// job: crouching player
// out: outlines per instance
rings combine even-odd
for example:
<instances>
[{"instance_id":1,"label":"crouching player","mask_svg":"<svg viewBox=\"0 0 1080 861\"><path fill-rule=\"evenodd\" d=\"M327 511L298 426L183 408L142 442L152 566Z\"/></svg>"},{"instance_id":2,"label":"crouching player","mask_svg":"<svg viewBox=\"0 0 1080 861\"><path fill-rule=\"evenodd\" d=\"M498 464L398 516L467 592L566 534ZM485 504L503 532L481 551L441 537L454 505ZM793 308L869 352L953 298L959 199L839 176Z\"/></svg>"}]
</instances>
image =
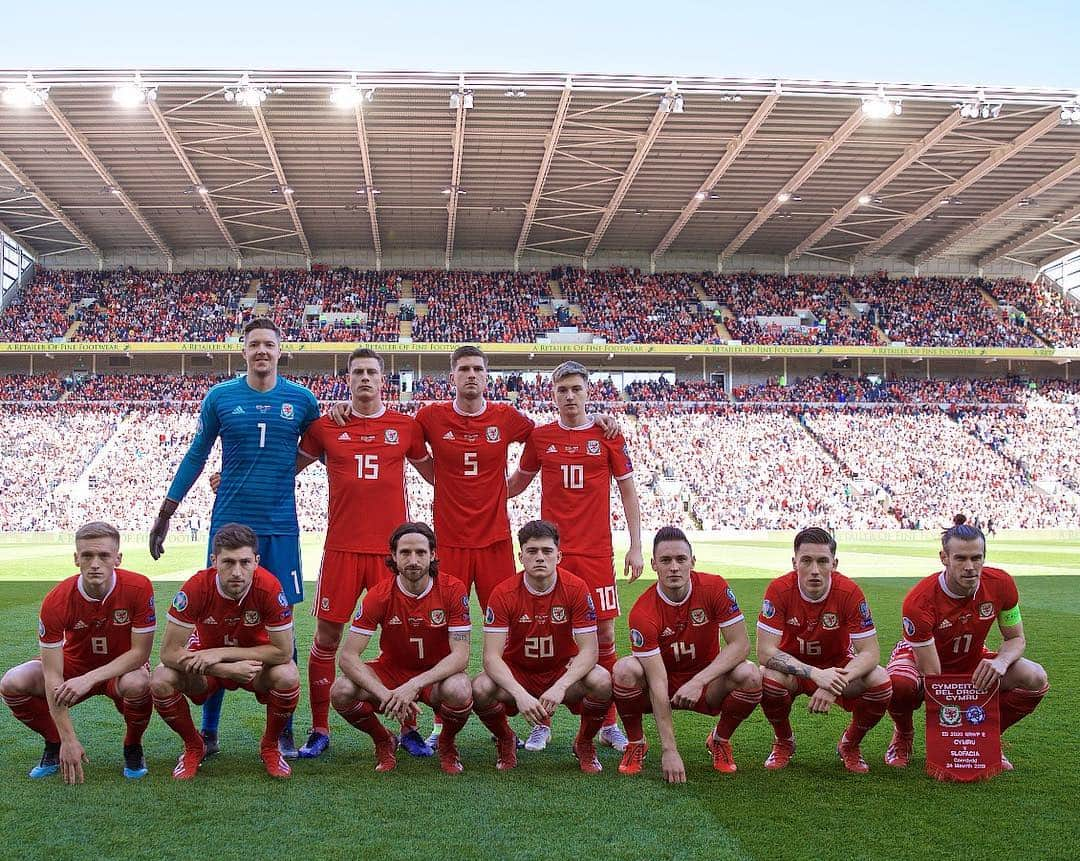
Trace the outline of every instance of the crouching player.
<instances>
[{"instance_id":1,"label":"crouching player","mask_svg":"<svg viewBox=\"0 0 1080 861\"><path fill-rule=\"evenodd\" d=\"M463 582L438 571L435 535L427 524L410 522L400 525L390 537L390 555L386 564L396 576L380 581L367 592L355 616L339 658L340 676L331 687L331 702L336 711L356 728L370 735L375 743L376 771L385 772L395 768L397 740L380 722L375 711L386 713L406 726L415 726L419 700L433 708L443 723L437 746L441 769L450 775L463 772L455 737L465 724L472 709L472 689L465 671L469 661L471 628L468 595ZM361 658L377 628L381 628L378 658L365 663Z\"/></svg>"},{"instance_id":2,"label":"crouching player","mask_svg":"<svg viewBox=\"0 0 1080 861\"><path fill-rule=\"evenodd\" d=\"M850 723L842 735L837 750L846 770L865 774L869 769L859 750L862 739L885 715L893 687L884 669L879 666L879 646L870 608L859 586L836 570L836 542L826 530L808 527L797 534L794 541L793 571L769 583L757 625L758 630L757 651L764 675L762 709L775 732L775 741L764 766L772 771L785 768L795 750L795 739L789 719L793 696L808 694L810 712L824 714L836 703L853 715Z\"/></svg>"},{"instance_id":3,"label":"crouching player","mask_svg":"<svg viewBox=\"0 0 1080 861\"><path fill-rule=\"evenodd\" d=\"M258 564L258 536L246 526L234 523L223 525L212 538L212 567L201 571L185 582L171 604L161 650L161 663L150 678L154 705L162 719L183 739L184 748L172 776L180 781L194 778L205 753L204 740L194 726L185 697L200 705L217 691L241 688L253 692L260 703L266 705L266 728L260 742L260 756L270 777L288 778L292 770L278 750L278 738L296 708L299 697L299 674L293 659L293 619L291 607L276 576Z\"/></svg>"},{"instance_id":4,"label":"crouching player","mask_svg":"<svg viewBox=\"0 0 1080 861\"><path fill-rule=\"evenodd\" d=\"M1003 732L1035 709L1050 687L1043 667L1023 657L1026 646L1015 580L1005 571L984 565L986 547L984 534L960 515L955 518L955 525L943 533L940 559L944 569L923 579L907 594L902 608L905 639L896 646L888 666L894 693L889 709L896 728L884 762L897 768L908 765L913 745L913 713L924 700L923 676L940 674L971 674L973 683L982 691L1000 683L1000 728ZM985 648L986 636L996 620L1004 640L996 653ZM1001 767L1012 771L1012 765L1003 753Z\"/></svg>"},{"instance_id":5,"label":"crouching player","mask_svg":"<svg viewBox=\"0 0 1080 861\"><path fill-rule=\"evenodd\" d=\"M722 577L693 571L695 557L684 531L675 527L663 527L654 538L651 564L659 581L638 598L629 616L632 655L618 660L613 675L615 701L629 740L618 770L624 774L640 773L647 749L642 730L642 713L653 712L662 746L661 770L667 782L684 783L687 775L676 745L672 715L672 707L721 716L706 742L715 770L729 774L736 771L730 739L737 726L751 714L761 699L761 671L748 660L749 643L743 615L731 589Z\"/></svg>"},{"instance_id":6,"label":"crouching player","mask_svg":"<svg viewBox=\"0 0 1080 861\"><path fill-rule=\"evenodd\" d=\"M156 624L152 585L146 576L117 568L122 560L119 532L110 524L91 521L76 532L74 561L81 573L59 583L48 593L41 608L38 632L40 657L10 669L0 683L3 699L17 718L44 738L45 748L40 763L29 772L31 778L47 777L61 770L66 784L81 784L84 780L83 765L88 759L71 720L70 708L92 695L108 695L123 716L127 727L123 743L124 777L137 779L147 775L141 740L151 714L148 665Z\"/></svg>"},{"instance_id":7,"label":"crouching player","mask_svg":"<svg viewBox=\"0 0 1080 861\"><path fill-rule=\"evenodd\" d=\"M516 739L506 717L520 712L534 726L548 720L561 703L582 717L573 750L583 773L597 773L602 770L593 741L603 722L611 700L611 678L608 671L598 666L597 619L589 588L582 579L559 569L559 532L554 523L542 520L527 522L517 533L524 572L495 586L485 611L483 662L485 670L472 681L476 714L496 737L497 769L506 770L516 766Z\"/></svg>"}]
</instances>

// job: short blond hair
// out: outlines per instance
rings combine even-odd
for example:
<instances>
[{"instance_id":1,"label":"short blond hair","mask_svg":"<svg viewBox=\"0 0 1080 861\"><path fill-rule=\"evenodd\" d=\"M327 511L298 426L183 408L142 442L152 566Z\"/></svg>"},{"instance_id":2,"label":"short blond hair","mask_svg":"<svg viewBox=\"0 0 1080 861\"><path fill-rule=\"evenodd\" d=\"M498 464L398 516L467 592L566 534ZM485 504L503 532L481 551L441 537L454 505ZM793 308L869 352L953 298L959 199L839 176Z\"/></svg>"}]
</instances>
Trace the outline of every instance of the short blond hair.
<instances>
[{"instance_id":1,"label":"short blond hair","mask_svg":"<svg viewBox=\"0 0 1080 861\"><path fill-rule=\"evenodd\" d=\"M106 522L100 521L93 521L85 524L76 531L75 536L76 541L106 538L111 538L119 548L120 540L120 534L116 527Z\"/></svg>"}]
</instances>

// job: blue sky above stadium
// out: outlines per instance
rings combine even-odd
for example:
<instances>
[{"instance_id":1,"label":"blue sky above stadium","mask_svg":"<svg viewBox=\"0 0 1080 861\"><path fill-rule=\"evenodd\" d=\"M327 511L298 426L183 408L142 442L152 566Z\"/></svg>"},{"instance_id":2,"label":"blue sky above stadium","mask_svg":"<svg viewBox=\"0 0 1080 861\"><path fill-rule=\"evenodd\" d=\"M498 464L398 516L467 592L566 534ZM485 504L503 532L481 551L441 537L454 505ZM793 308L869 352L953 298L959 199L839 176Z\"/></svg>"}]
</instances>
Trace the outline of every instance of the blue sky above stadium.
<instances>
[{"instance_id":1,"label":"blue sky above stadium","mask_svg":"<svg viewBox=\"0 0 1080 861\"><path fill-rule=\"evenodd\" d=\"M730 3L681 0L653 3L547 0L515 7L503 2L409 2L373 3L191 0L174 4L116 1L106 5L57 0L46 7L12 3L5 11L4 67L162 67L411 69L447 71L490 70L800 77L839 80L900 81L1070 87L1080 88L1080 56L1075 39L1080 30L1080 3L1057 0L958 2L776 2Z\"/></svg>"}]
</instances>

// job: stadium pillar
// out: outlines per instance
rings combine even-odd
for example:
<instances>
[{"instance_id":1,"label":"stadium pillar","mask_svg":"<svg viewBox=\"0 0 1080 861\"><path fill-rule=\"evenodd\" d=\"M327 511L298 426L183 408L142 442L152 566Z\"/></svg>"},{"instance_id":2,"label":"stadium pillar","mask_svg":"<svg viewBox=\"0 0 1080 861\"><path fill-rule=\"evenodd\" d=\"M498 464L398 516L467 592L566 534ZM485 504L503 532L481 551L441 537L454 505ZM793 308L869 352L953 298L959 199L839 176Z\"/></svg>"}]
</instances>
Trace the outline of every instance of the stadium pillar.
<instances>
[{"instance_id":1,"label":"stadium pillar","mask_svg":"<svg viewBox=\"0 0 1080 861\"><path fill-rule=\"evenodd\" d=\"M783 375L785 382L785 386L788 376L788 357L785 355L783 358Z\"/></svg>"},{"instance_id":2,"label":"stadium pillar","mask_svg":"<svg viewBox=\"0 0 1080 861\"><path fill-rule=\"evenodd\" d=\"M92 357L92 365L91 372L96 376L97 371L96 366L97 354L92 354L91 359Z\"/></svg>"},{"instance_id":3,"label":"stadium pillar","mask_svg":"<svg viewBox=\"0 0 1080 861\"><path fill-rule=\"evenodd\" d=\"M926 360L926 379L929 381L931 378L931 363L929 357Z\"/></svg>"},{"instance_id":4,"label":"stadium pillar","mask_svg":"<svg viewBox=\"0 0 1080 861\"><path fill-rule=\"evenodd\" d=\"M656 261L655 254L650 255L650 274L655 276L656 270Z\"/></svg>"},{"instance_id":5,"label":"stadium pillar","mask_svg":"<svg viewBox=\"0 0 1080 861\"><path fill-rule=\"evenodd\" d=\"M185 375L185 356L182 352L180 355L180 375L183 376Z\"/></svg>"},{"instance_id":6,"label":"stadium pillar","mask_svg":"<svg viewBox=\"0 0 1080 861\"><path fill-rule=\"evenodd\" d=\"M32 352L29 356L29 375L33 377L34 371L34 366L33 355ZM1067 365L1066 363L1066 375L1067 373Z\"/></svg>"},{"instance_id":7,"label":"stadium pillar","mask_svg":"<svg viewBox=\"0 0 1080 861\"><path fill-rule=\"evenodd\" d=\"M417 380L420 380L422 377L422 353L418 353L417 358Z\"/></svg>"},{"instance_id":8,"label":"stadium pillar","mask_svg":"<svg viewBox=\"0 0 1080 861\"><path fill-rule=\"evenodd\" d=\"M729 354L729 364L727 377L725 381L725 388L728 395L730 398L733 385L733 356Z\"/></svg>"},{"instance_id":9,"label":"stadium pillar","mask_svg":"<svg viewBox=\"0 0 1080 861\"><path fill-rule=\"evenodd\" d=\"M857 357L856 364L857 378L862 378L861 361L861 357Z\"/></svg>"},{"instance_id":10,"label":"stadium pillar","mask_svg":"<svg viewBox=\"0 0 1080 861\"><path fill-rule=\"evenodd\" d=\"M339 372L338 361L338 356L335 352L334 357L334 375L336 378Z\"/></svg>"},{"instance_id":11,"label":"stadium pillar","mask_svg":"<svg viewBox=\"0 0 1080 861\"><path fill-rule=\"evenodd\" d=\"M702 379L704 383L708 381L706 366L706 357L704 353L702 356Z\"/></svg>"},{"instance_id":12,"label":"stadium pillar","mask_svg":"<svg viewBox=\"0 0 1080 861\"><path fill-rule=\"evenodd\" d=\"M789 266L789 260L785 256L784 263L784 276L787 277L790 275Z\"/></svg>"}]
</instances>

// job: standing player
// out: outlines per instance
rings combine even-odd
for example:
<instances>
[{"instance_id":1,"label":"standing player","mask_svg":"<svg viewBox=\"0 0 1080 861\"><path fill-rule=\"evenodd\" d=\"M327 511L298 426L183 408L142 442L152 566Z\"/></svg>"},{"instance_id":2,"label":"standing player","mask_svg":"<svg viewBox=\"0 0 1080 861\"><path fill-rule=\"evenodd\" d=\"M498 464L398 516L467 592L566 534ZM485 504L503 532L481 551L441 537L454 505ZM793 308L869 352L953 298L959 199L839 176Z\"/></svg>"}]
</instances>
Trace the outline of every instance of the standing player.
<instances>
[{"instance_id":1,"label":"standing player","mask_svg":"<svg viewBox=\"0 0 1080 861\"><path fill-rule=\"evenodd\" d=\"M84 779L83 763L89 761L72 723L69 709L90 696L107 695L123 715L127 727L123 743L124 777L139 779L147 774L141 740L151 715L148 663L156 627L153 588L145 576L118 568L122 561L119 532L110 524L91 521L76 531L74 560L80 573L61 582L50 591L42 603L38 631L40 657L10 669L0 682L3 699L16 717L46 740L42 761L29 772L29 777L42 778L61 770L66 784L82 784Z\"/></svg>"},{"instance_id":2,"label":"standing player","mask_svg":"<svg viewBox=\"0 0 1080 861\"><path fill-rule=\"evenodd\" d=\"M885 670L878 665L880 651L870 608L859 586L836 570L836 542L828 532L814 527L800 531L794 539L793 571L773 581L767 588L758 622L757 656L764 672L762 709L775 732L774 744L764 766L772 771L786 767L795 749L795 740L789 719L793 696L809 695L809 712L823 714L835 703L853 715L841 738L837 750L846 770L862 774L869 770L860 750L861 741L885 714L893 687Z\"/></svg>"},{"instance_id":3,"label":"standing player","mask_svg":"<svg viewBox=\"0 0 1080 861\"><path fill-rule=\"evenodd\" d=\"M908 593L903 604L904 639L896 646L888 666L894 692L889 711L896 727L884 761L897 768L908 765L913 745L913 712L922 704L924 695L923 676L941 674L971 674L973 683L982 691L1000 683L1000 728L1002 732L1035 710L1050 687L1044 667L1023 657L1026 646L1015 580L1002 569L985 566L985 536L978 528L967 525L963 515L956 516L953 526L943 532L940 559L944 569L923 579ZM1003 640L997 653L986 649L985 640L996 619ZM1002 754L1002 769L1012 771L1012 765Z\"/></svg>"},{"instance_id":4,"label":"standing player","mask_svg":"<svg viewBox=\"0 0 1080 861\"><path fill-rule=\"evenodd\" d=\"M476 715L495 734L498 770L510 769L516 765L516 739L507 722L507 715L519 712L534 725L549 719L560 703L581 716L580 727L572 749L584 773L599 773L602 769L593 743L611 701L611 676L597 662L596 614L588 586L579 578L558 568L560 560L558 526L545 520L527 522L518 533L523 573L496 586L485 611L483 660L485 670L472 681Z\"/></svg>"},{"instance_id":5,"label":"standing player","mask_svg":"<svg viewBox=\"0 0 1080 861\"><path fill-rule=\"evenodd\" d=\"M437 711L442 722L438 751L442 770L450 775L463 772L455 737L466 722L472 708L472 689L466 672L470 650L469 597L462 582L438 570L435 533L424 523L407 522L399 526L389 538L390 556L384 561L395 576L381 580L365 595L339 660L343 676L334 683L330 696L336 710L352 725L371 736L375 744L376 772L391 771L396 765L394 736L384 728L374 712L385 712L406 725L415 721L418 699ZM378 658L365 663L361 658L377 628L381 628Z\"/></svg>"},{"instance_id":6,"label":"standing player","mask_svg":"<svg viewBox=\"0 0 1080 861\"><path fill-rule=\"evenodd\" d=\"M308 679L312 713L312 730L307 742L298 752L302 758L318 757L329 747L329 720L330 691L335 677L335 659L345 623L351 618L360 594L392 575L386 564L386 543L396 527L409 520L404 464L408 461L430 482L434 471L417 421L405 414L387 410L382 401L383 361L379 354L367 348L357 348L348 359L351 411L341 426L328 414L312 424L301 439L299 455L308 464L324 458L329 480L330 497L326 540L312 612L317 625L308 663ZM402 733L402 743L412 754L432 754L414 728Z\"/></svg>"},{"instance_id":7,"label":"standing player","mask_svg":"<svg viewBox=\"0 0 1080 861\"><path fill-rule=\"evenodd\" d=\"M278 738L299 700L299 676L292 654L292 608L277 579L259 563L257 535L242 524L225 524L216 531L212 542L212 566L195 574L184 583L171 604L161 650L161 662L150 679L154 706L163 719L181 738L185 746L172 776L179 780L193 779L206 752L202 736L195 730L185 696L200 704L217 690L242 688L254 692L259 702L266 705L267 719L259 754L270 777L288 778L292 770L278 750Z\"/></svg>"},{"instance_id":8,"label":"standing player","mask_svg":"<svg viewBox=\"0 0 1080 861\"><path fill-rule=\"evenodd\" d=\"M629 618L632 655L618 660L613 676L615 701L630 739L618 770L624 774L640 773L647 749L642 730L642 713L653 712L662 746L662 771L666 781L678 784L686 780L685 769L676 745L671 708L688 709L721 717L705 742L717 771L733 774L736 770L730 739L738 725L748 717L761 699L761 671L749 660L749 642L743 615L725 578L692 570L696 560L685 532L675 527L664 527L655 534L651 564L658 577L657 584L644 592L633 605Z\"/></svg>"},{"instance_id":9,"label":"standing player","mask_svg":"<svg viewBox=\"0 0 1080 861\"><path fill-rule=\"evenodd\" d=\"M259 536L258 554L263 566L277 577L290 605L303 601L303 585L294 481L299 437L318 416L318 405L311 391L279 376L277 370L281 352L281 332L269 318L256 318L245 324L243 353L248 375L213 386L203 400L197 432L174 478L150 533L150 553L156 561L162 554L172 515L203 469L216 439L220 436L222 445L221 481L216 494L209 529L210 541L224 523L243 523ZM223 693L210 698L203 713L203 734L209 756L218 751L217 731ZM297 755L290 721L283 730L280 742L283 755L291 758Z\"/></svg>"},{"instance_id":10,"label":"standing player","mask_svg":"<svg viewBox=\"0 0 1080 861\"><path fill-rule=\"evenodd\" d=\"M616 661L614 620L620 613L615 577L610 508L610 488L612 479L617 483L630 536L630 546L624 560L624 573L633 581L641 575L643 567L640 506L633 478L633 467L622 434L607 439L585 409L588 398L588 371L580 364L571 360L556 367L552 374L553 398L559 412L558 420L534 429L526 442L518 470L510 479L508 494L514 497L526 488L538 471L541 475L541 518L556 523L561 533L562 569L582 578L592 590L597 610L598 665L612 673ZM621 751L626 749L627 738L618 726L613 702L600 733L600 742ZM544 749L550 736L550 727L539 723L526 743L526 749Z\"/></svg>"}]
</instances>

